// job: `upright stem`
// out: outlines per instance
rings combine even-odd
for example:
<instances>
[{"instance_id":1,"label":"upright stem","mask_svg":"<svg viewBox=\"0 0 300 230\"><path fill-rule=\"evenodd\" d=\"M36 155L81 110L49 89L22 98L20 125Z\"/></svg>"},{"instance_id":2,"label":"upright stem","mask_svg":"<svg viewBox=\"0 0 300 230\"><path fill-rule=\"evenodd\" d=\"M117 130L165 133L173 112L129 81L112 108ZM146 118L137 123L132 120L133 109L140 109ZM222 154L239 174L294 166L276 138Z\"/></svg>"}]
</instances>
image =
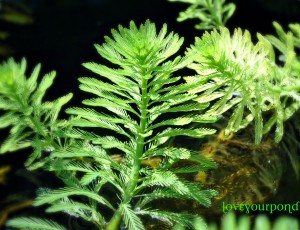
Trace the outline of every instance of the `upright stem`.
<instances>
[{"instance_id":1,"label":"upright stem","mask_svg":"<svg viewBox=\"0 0 300 230\"><path fill-rule=\"evenodd\" d=\"M147 87L148 81L147 79L143 79L142 86L142 102L140 107L141 117L140 119L139 130L137 134L137 144L135 153L133 166L131 172L130 180L126 189L121 203L119 204L126 204L130 202L134 195L134 192L136 188L138 181L139 177L139 173L141 166L141 159L144 151L145 139L144 134L147 127L147 108L149 101L149 97L147 91ZM122 221L122 217L120 213L120 207L113 216L110 221L107 225L105 229L108 230L116 230L120 229L120 226Z\"/></svg>"}]
</instances>

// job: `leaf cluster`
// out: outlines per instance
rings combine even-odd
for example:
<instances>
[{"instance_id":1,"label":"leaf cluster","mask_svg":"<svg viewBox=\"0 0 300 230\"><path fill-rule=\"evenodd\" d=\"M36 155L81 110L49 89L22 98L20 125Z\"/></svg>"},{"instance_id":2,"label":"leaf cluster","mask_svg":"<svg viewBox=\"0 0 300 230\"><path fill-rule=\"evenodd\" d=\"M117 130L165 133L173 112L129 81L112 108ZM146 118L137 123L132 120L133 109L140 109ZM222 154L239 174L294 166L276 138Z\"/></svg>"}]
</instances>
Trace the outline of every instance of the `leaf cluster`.
<instances>
[{"instance_id":1,"label":"leaf cluster","mask_svg":"<svg viewBox=\"0 0 300 230\"><path fill-rule=\"evenodd\" d=\"M122 224L131 229L144 229L142 220L143 216L149 216L172 225L175 221L191 227L193 215L152 209L151 204L154 200L167 199L191 199L205 206L210 206L210 199L217 193L212 190L202 190L200 185L187 181L181 175L205 170L216 167L215 163L187 149L168 145L168 140L173 137L186 136L193 138L201 138L216 132L212 129L202 128L192 128L191 124L202 123L214 123L219 117L197 113L210 105L191 101L197 97L196 90L205 82L201 79L185 82L178 76L173 76L174 72L187 66L193 60L188 56L171 58L181 47L184 40L172 32L168 34L166 24L157 32L154 23L147 21L138 28L132 21L128 29L121 26L116 30L112 30L112 37L106 36L104 44L95 46L101 57L109 61L110 65L99 64L91 62L83 65L98 77L80 77L80 89L92 95L93 97L83 100L84 107L73 107L66 110L71 116L67 127L52 135L70 140L67 145L54 148L44 167L47 171L52 171L64 182L65 186L57 189L41 189L34 203L35 206L48 204L47 212L62 212L92 222L100 229L119 229ZM195 162L193 166L172 167L180 160L188 160ZM39 222L35 219L30 222L38 228L47 222ZM51 120L40 120L46 126L55 127ZM11 222L13 226L21 222ZM49 226L55 223L47 221ZM113 190L113 195L108 196Z\"/></svg>"},{"instance_id":2,"label":"leaf cluster","mask_svg":"<svg viewBox=\"0 0 300 230\"><path fill-rule=\"evenodd\" d=\"M297 57L295 49L299 47L299 25L291 25L293 32L285 33L279 25L275 24L279 38L272 36L265 36L258 34L258 42L254 44L248 31L243 32L241 29L236 29L232 36L227 28L222 28L218 31L207 32L200 38L196 38L195 44L188 51L190 55L194 55L194 63L188 66L199 74L199 78L205 79L209 78L209 80L202 89L205 92L196 100L200 102L214 101L209 113L219 115L230 109L234 110L228 122L227 133L231 131L235 132L247 126L250 122L254 121L255 127L255 143L259 143L263 135L269 132L273 126L276 126L275 131L275 141L278 142L282 139L283 133L283 123L293 115L299 108L299 57ZM278 65L275 56L275 47L282 53L283 65Z\"/></svg>"},{"instance_id":3,"label":"leaf cluster","mask_svg":"<svg viewBox=\"0 0 300 230\"><path fill-rule=\"evenodd\" d=\"M51 72L43 77L39 84L37 84L39 74L41 66L37 65L28 78L26 75L26 62L24 58L21 63L17 63L12 59L0 65L0 109L5 111L0 117L0 128L6 128L10 127L9 135L3 142L0 149L1 153L11 152L31 146L34 150L26 162L26 166L30 166L34 161L40 157L43 150L54 147L53 142L56 137L55 132L66 126L66 122L57 118L63 105L67 103L72 97L71 93L60 98L54 101L43 101L46 91L52 84L55 77L55 72Z\"/></svg>"},{"instance_id":4,"label":"leaf cluster","mask_svg":"<svg viewBox=\"0 0 300 230\"><path fill-rule=\"evenodd\" d=\"M201 30L206 30L223 27L233 14L235 11L236 7L234 3L225 3L225 0L167 0L173 2L180 2L190 4L190 6L184 11L180 12L179 16L176 20L180 22L187 20L193 19L197 19L200 21L195 27L196 29Z\"/></svg>"},{"instance_id":5,"label":"leaf cluster","mask_svg":"<svg viewBox=\"0 0 300 230\"><path fill-rule=\"evenodd\" d=\"M196 95L187 91L199 86L199 82L178 84L180 77L172 77L173 72L186 66L191 61L186 57L177 57L172 60L166 60L178 51L184 40L176 34L171 33L167 35L166 24L157 34L155 25L148 21L138 28L132 21L129 28L119 26L118 30L112 30L112 38L106 36L104 45L96 45L97 50L100 55L115 65L109 66L93 63L86 63L84 66L99 75L99 79L91 78L80 78L80 88L84 91L91 93L94 97L83 101L83 104L90 107L68 109L67 112L76 116L70 123L75 127L69 134L73 135L79 132L78 138L88 140L104 149L112 151L116 149L121 152L122 158L121 167L111 162L107 165L103 175L95 173L93 179L100 182L111 178L107 182L117 189L120 195L117 211L122 217L125 225L133 229L142 229L142 222L138 216L145 215L155 216L158 211L151 211L148 204L156 199L169 198L184 198L193 199L204 205L209 205L209 198L214 195L213 191L201 191L199 187L180 178L171 168L174 163L181 159L189 159L194 158L200 165L193 170L200 170L203 166L214 167L215 165L204 159L195 157L189 150L175 147L162 147L170 137L185 136L200 138L215 132L214 130L199 128L195 129L187 128L187 124L215 122L217 117L206 117L195 114L184 115L187 111L199 110L208 107L207 103L201 104L190 102ZM120 135L122 139L117 136L102 136L81 129L96 127L110 130ZM161 159L159 168L143 167L142 162L157 158ZM165 216L162 220L176 221L172 213L164 212ZM165 120L159 119L162 115L171 117ZM187 172L182 168L182 173Z\"/></svg>"}]
</instances>

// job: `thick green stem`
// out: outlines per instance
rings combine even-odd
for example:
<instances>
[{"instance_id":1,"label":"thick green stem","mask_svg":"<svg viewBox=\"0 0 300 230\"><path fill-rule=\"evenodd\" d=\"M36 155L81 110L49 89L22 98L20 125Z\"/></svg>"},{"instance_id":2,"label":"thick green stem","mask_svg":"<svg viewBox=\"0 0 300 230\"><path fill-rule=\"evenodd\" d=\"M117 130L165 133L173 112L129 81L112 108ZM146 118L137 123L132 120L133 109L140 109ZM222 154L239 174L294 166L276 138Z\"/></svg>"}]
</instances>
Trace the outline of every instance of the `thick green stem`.
<instances>
[{"instance_id":1,"label":"thick green stem","mask_svg":"<svg viewBox=\"0 0 300 230\"><path fill-rule=\"evenodd\" d=\"M125 204L129 203L134 196L135 189L136 189L139 177L139 173L141 166L141 160L144 150L145 141L144 134L147 127L147 108L149 101L149 97L147 91L147 87L148 81L147 79L143 79L142 86L142 102L140 108L141 115L139 127L139 130L137 134L137 145L134 158L134 162L131 173L130 180L123 196L123 198L121 204ZM114 215L106 227L106 230L116 230L120 229L120 226L122 221L122 217L120 214L120 208L119 208Z\"/></svg>"},{"instance_id":2,"label":"thick green stem","mask_svg":"<svg viewBox=\"0 0 300 230\"><path fill-rule=\"evenodd\" d=\"M106 230L116 230L120 229L120 227L122 219L121 215L117 212L113 215L113 216L110 221L107 225L105 229Z\"/></svg>"}]
</instances>

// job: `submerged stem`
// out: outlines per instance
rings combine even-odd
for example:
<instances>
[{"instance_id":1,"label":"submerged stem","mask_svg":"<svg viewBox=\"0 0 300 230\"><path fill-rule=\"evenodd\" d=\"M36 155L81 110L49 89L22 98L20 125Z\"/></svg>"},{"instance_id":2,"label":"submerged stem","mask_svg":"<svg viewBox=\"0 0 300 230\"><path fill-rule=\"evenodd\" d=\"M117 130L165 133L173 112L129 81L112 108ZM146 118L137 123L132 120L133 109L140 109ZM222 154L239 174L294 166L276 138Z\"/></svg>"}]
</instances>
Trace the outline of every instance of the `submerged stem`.
<instances>
[{"instance_id":1,"label":"submerged stem","mask_svg":"<svg viewBox=\"0 0 300 230\"><path fill-rule=\"evenodd\" d=\"M146 130L147 126L147 109L149 101L149 97L147 92L147 88L148 80L144 78L142 84L141 90L142 88L142 102L140 107L141 117L138 131L136 140L137 144L135 153L133 166L131 172L130 180L123 196L122 202L120 204L118 209L111 219L107 225L105 229L108 230L116 230L120 229L120 227L122 220L122 216L120 213L120 208L121 204L128 204L134 196L138 181L139 177L139 173L141 166L141 161L144 151L145 143L145 139L144 134Z\"/></svg>"}]
</instances>

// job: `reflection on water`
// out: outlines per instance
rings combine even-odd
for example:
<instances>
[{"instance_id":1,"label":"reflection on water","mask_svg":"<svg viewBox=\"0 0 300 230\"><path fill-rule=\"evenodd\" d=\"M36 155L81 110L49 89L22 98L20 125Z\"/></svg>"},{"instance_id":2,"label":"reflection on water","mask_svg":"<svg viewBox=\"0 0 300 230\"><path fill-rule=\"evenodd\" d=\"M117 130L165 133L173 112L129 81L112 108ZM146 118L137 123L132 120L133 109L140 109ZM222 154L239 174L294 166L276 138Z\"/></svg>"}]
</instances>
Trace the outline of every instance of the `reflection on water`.
<instances>
[{"instance_id":1,"label":"reflection on water","mask_svg":"<svg viewBox=\"0 0 300 230\"><path fill-rule=\"evenodd\" d=\"M283 153L279 145L273 142L272 139L267 139L259 145L255 145L251 140L251 130L247 129L236 134L224 135L224 130L222 129L215 135L210 137L208 141L200 147L199 153L215 161L219 166L215 169L211 169L205 172L200 172L185 176L186 179L198 182L203 189L213 189L218 190L219 194L212 200L212 207L206 208L193 201L181 200L162 200L155 204L159 208L181 212L186 211L204 216L207 221L218 221L220 216L223 214L222 209L222 202L233 204L239 204L266 203L277 195L279 189L279 185L286 167L286 154ZM168 227L163 223L157 223L157 220L146 221L146 229L172 229ZM191 164L191 162L182 162L182 164Z\"/></svg>"},{"instance_id":2,"label":"reflection on water","mask_svg":"<svg viewBox=\"0 0 300 230\"><path fill-rule=\"evenodd\" d=\"M282 153L280 153L279 148L270 138L259 145L255 145L246 141L242 138L235 138L232 134L227 137L224 136L224 130L221 130L217 136L202 147L201 153L217 162L219 166L217 169L211 170L206 173L200 172L195 176L194 180L202 183L207 188L213 188L219 191L219 195L213 200L212 212L221 212L221 205L222 201L233 204L252 203L263 203L277 193L280 180L285 166Z\"/></svg>"}]
</instances>

